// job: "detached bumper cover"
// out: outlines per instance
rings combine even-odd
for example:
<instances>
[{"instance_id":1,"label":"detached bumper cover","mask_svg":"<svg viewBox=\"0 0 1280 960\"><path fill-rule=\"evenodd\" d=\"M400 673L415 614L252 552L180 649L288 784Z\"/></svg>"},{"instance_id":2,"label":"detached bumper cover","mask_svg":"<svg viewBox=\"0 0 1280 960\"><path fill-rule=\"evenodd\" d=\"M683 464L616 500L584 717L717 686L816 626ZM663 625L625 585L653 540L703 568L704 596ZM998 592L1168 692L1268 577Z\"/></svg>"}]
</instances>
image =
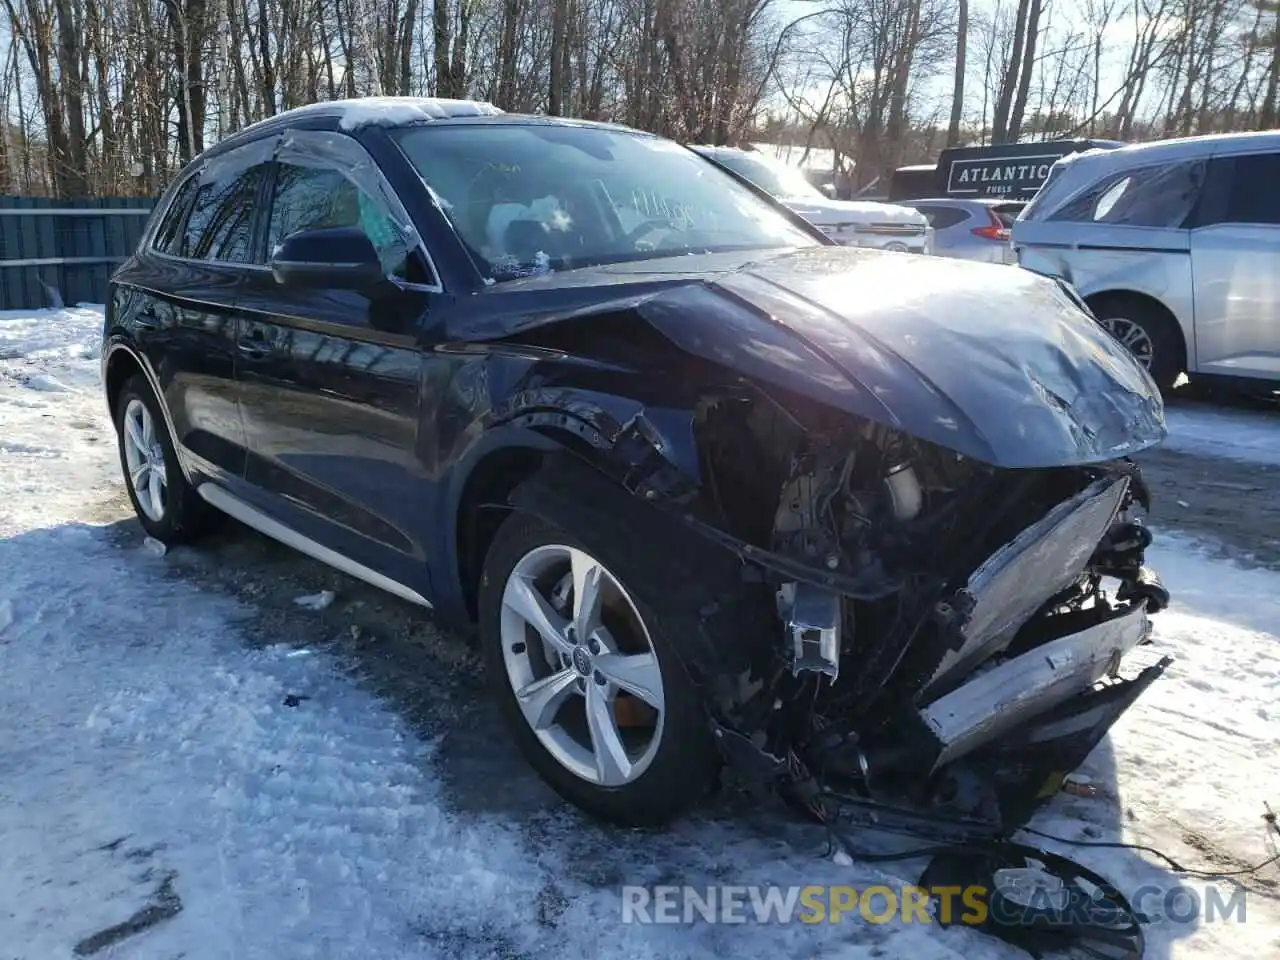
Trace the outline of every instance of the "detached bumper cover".
<instances>
[{"instance_id":1,"label":"detached bumper cover","mask_svg":"<svg viewBox=\"0 0 1280 960\"><path fill-rule=\"evenodd\" d=\"M990 742L1082 692L1107 675L1118 671L1121 659L1148 638L1151 630L1145 604L1138 604L1117 616L1077 633L1058 638L992 668L923 708L919 714L943 748L935 761L935 768Z\"/></svg>"}]
</instances>

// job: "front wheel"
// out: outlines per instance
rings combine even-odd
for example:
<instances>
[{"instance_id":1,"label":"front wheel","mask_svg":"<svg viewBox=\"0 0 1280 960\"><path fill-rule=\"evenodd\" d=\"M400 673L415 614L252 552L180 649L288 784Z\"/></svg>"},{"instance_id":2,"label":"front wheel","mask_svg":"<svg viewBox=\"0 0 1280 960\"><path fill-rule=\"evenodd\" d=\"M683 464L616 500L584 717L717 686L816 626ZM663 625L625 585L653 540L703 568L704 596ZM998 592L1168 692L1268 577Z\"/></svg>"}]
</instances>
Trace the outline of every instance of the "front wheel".
<instances>
[{"instance_id":1,"label":"front wheel","mask_svg":"<svg viewBox=\"0 0 1280 960\"><path fill-rule=\"evenodd\" d=\"M1116 297L1106 299L1092 307L1099 321L1148 371L1160 389L1167 392L1172 389L1182 371L1183 364L1178 336L1173 319L1151 303L1133 297Z\"/></svg>"},{"instance_id":2,"label":"front wheel","mask_svg":"<svg viewBox=\"0 0 1280 960\"><path fill-rule=\"evenodd\" d=\"M603 819L630 827L663 824L703 797L717 774L718 764L701 700L661 622L663 597L636 597L612 570L609 557L625 544L594 543L589 530L579 536L518 511L504 521L487 555L479 591L480 634L490 679L507 725L530 764L564 799Z\"/></svg>"}]
</instances>

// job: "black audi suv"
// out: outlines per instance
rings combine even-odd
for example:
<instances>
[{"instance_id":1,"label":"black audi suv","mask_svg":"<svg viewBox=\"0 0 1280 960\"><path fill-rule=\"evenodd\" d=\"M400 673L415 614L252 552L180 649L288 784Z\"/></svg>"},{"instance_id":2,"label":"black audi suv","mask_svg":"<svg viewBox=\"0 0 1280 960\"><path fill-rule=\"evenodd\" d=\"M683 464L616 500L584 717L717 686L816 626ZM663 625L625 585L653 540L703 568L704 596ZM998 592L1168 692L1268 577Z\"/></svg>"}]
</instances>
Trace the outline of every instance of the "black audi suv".
<instances>
[{"instance_id":1,"label":"black audi suv","mask_svg":"<svg viewBox=\"0 0 1280 960\"><path fill-rule=\"evenodd\" d=\"M1018 823L1165 666L1140 656L1165 591L1144 563L1146 486L1129 455L1163 439L1163 409L1151 379L1063 284L1003 267L838 247L754 187L674 142L617 126L510 114L465 100L375 99L316 104L279 115L228 137L181 171L160 201L138 249L111 280L102 371L130 497L148 534L169 543L196 537L223 514L476 632L503 715L529 761L567 799L614 822L661 823L703 795L727 760L823 818L843 796Z\"/></svg>"}]
</instances>

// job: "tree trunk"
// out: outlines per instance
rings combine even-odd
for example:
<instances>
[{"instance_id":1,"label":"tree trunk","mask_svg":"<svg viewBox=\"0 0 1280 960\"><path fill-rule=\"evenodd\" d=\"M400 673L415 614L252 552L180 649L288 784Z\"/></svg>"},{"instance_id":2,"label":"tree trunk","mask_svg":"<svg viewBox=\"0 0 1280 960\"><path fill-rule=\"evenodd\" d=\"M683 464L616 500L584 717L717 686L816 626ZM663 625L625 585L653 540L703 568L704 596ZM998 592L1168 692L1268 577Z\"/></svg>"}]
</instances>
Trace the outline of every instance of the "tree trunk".
<instances>
[{"instance_id":1,"label":"tree trunk","mask_svg":"<svg viewBox=\"0 0 1280 960\"><path fill-rule=\"evenodd\" d=\"M567 42L566 38L568 14L568 0L552 0L551 44L549 82L549 92L547 104L547 113L554 116L563 114L563 101Z\"/></svg>"},{"instance_id":2,"label":"tree trunk","mask_svg":"<svg viewBox=\"0 0 1280 960\"><path fill-rule=\"evenodd\" d=\"M276 115L277 84L270 46L270 27L267 14L267 0L258 0L257 9L257 25L259 50L260 92L263 102L263 113L266 118Z\"/></svg>"},{"instance_id":3,"label":"tree trunk","mask_svg":"<svg viewBox=\"0 0 1280 960\"><path fill-rule=\"evenodd\" d=\"M1259 126L1265 129L1271 129L1277 126L1277 93L1280 88L1280 13L1278 13L1272 28L1272 59L1268 73L1267 84L1262 106L1260 111Z\"/></svg>"},{"instance_id":4,"label":"tree trunk","mask_svg":"<svg viewBox=\"0 0 1280 960\"><path fill-rule=\"evenodd\" d=\"M966 67L966 53L968 26L968 0L958 0L957 41L955 61L952 105L947 137L947 147L958 146L960 140L960 129L963 111L964 84Z\"/></svg>"},{"instance_id":5,"label":"tree trunk","mask_svg":"<svg viewBox=\"0 0 1280 960\"><path fill-rule=\"evenodd\" d=\"M450 54L452 43L452 20L448 0L434 0L433 13L433 45L435 80L435 91L437 96L450 96L453 86L451 77Z\"/></svg>"},{"instance_id":6,"label":"tree trunk","mask_svg":"<svg viewBox=\"0 0 1280 960\"><path fill-rule=\"evenodd\" d=\"M1031 0L1019 0L1015 16L1014 30L1008 63L1006 64L997 99L992 124L992 144L1002 144L1008 141L1007 131L1015 90L1020 75L1021 59L1024 43L1028 11Z\"/></svg>"},{"instance_id":7,"label":"tree trunk","mask_svg":"<svg viewBox=\"0 0 1280 960\"><path fill-rule=\"evenodd\" d=\"M1022 60L1021 74L1014 104L1009 119L1006 131L1006 142L1017 142L1020 135L1032 77L1036 64L1036 51L1039 34L1039 24L1042 8L1042 0L1031 0L1027 20L1025 44L1025 51Z\"/></svg>"}]
</instances>

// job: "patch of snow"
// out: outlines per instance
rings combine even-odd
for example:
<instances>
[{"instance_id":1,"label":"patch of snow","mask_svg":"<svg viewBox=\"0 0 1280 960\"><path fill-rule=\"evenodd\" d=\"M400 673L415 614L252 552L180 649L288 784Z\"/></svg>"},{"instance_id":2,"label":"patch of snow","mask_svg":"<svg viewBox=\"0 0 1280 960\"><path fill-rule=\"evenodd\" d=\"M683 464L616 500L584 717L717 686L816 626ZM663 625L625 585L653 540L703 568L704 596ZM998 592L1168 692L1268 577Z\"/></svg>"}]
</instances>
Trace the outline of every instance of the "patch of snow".
<instances>
[{"instance_id":1,"label":"patch of snow","mask_svg":"<svg viewBox=\"0 0 1280 960\"><path fill-rule=\"evenodd\" d=\"M341 101L342 112L339 124L340 128L348 131L371 125L395 126L427 120L437 120L460 116L483 116L499 114L503 112L488 102L457 99L386 96L361 98Z\"/></svg>"},{"instance_id":2,"label":"patch of snow","mask_svg":"<svg viewBox=\"0 0 1280 960\"><path fill-rule=\"evenodd\" d=\"M331 605L335 598L335 592L328 590L323 590L318 593L295 598L294 603L302 608L314 611L323 611Z\"/></svg>"},{"instance_id":3,"label":"patch of snow","mask_svg":"<svg viewBox=\"0 0 1280 960\"><path fill-rule=\"evenodd\" d=\"M255 648L245 642L245 606L165 571L87 520L100 502L120 499L119 465L100 393L93 342L100 334L100 315L74 309L0 318L0 356L73 388L49 395L0 376L0 425L15 449L0 451L0 654L0 942L10 956L58 960L118 934L126 920L151 915L165 919L96 955L131 960L454 958L521 956L614 960L906 956L943 960L1015 960L1024 954L976 932L921 924L624 924L621 884L915 884L922 861L874 864L824 854L820 831L787 827L765 809L741 821L691 817L660 835L601 830L562 806L547 818L459 810L437 767L437 750L319 649ZM1057 834L1150 843L1193 865L1206 863L1204 851L1249 862L1264 856L1259 804L1275 787L1280 680L1280 576L1209 559L1195 542L1161 534L1149 557L1173 591L1176 606L1156 617L1156 644L1179 659L1090 759L1085 775L1113 797L1059 796L1035 826ZM1147 928L1149 960L1231 959L1274 955L1280 916L1274 902L1257 895L1248 901L1248 923L1186 924L1163 921ZM1135 852L1075 847L1063 849L1125 888L1180 881ZM59 451L57 471L18 446ZM514 784L533 777L522 765L501 770Z\"/></svg>"},{"instance_id":4,"label":"patch of snow","mask_svg":"<svg viewBox=\"0 0 1280 960\"><path fill-rule=\"evenodd\" d=\"M1176 661L1123 718L1081 771L1098 792L1109 791L1124 819L1099 833L1096 818L1102 804L1095 798L1061 797L1034 827L1073 839L1123 840L1160 848L1186 865L1208 870L1230 870L1265 859L1270 853L1263 823L1264 801L1276 806L1280 744L1280 575L1267 570L1248 570L1210 557L1201 541L1159 530L1147 557L1173 595L1172 606L1154 617L1156 650L1171 654ZM1188 927L1166 922L1147 928L1148 957L1274 956L1280 932L1280 913L1255 891L1248 899L1248 923L1219 923ZM1098 871L1125 891L1153 883L1186 884L1203 894L1207 881L1186 877L1173 880L1146 858L1045 842L1047 846ZM1228 881L1214 883L1225 901L1233 891ZM1280 870L1272 865L1259 876L1274 879Z\"/></svg>"},{"instance_id":5,"label":"patch of snow","mask_svg":"<svg viewBox=\"0 0 1280 960\"><path fill-rule=\"evenodd\" d=\"M1193 406L1173 406L1165 410L1168 435L1162 446L1168 449L1199 455L1280 465L1280 413Z\"/></svg>"}]
</instances>

